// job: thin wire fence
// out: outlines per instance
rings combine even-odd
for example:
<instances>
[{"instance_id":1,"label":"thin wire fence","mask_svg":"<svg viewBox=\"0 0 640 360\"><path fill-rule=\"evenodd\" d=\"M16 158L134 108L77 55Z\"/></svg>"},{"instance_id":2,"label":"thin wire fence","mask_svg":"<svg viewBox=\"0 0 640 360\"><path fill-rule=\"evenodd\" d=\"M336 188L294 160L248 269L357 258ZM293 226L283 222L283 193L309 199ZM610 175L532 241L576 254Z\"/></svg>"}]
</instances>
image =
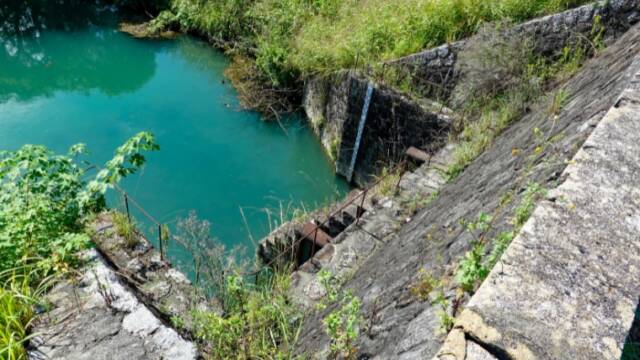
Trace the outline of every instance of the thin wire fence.
<instances>
[{"instance_id":1,"label":"thin wire fence","mask_svg":"<svg viewBox=\"0 0 640 360\"><path fill-rule=\"evenodd\" d=\"M339 215L349 207L359 201L355 222L358 227L360 223L360 219L364 214L361 210L363 208L367 198L374 188L396 174L400 174L395 185L395 191L398 191L403 172L406 170L408 162L405 160L397 164L394 168L385 175L378 178L371 184L362 190L355 196L342 203L340 207L328 213L320 223L314 223L314 229L298 236L296 240L290 243L268 262L259 266L256 270L243 272L238 275L245 277L255 277L257 282L259 274L268 269L272 269L281 258L296 251L303 241L313 238L312 245L312 256L315 252L315 248L318 234L322 227L327 226L329 221ZM131 208L138 210L152 225L158 232L158 248L161 260L166 261L167 255L166 251L169 238L168 231L166 231L167 224L163 224L153 216L137 201L121 187L115 184L114 189L122 196L124 207L129 223L133 225Z\"/></svg>"}]
</instances>

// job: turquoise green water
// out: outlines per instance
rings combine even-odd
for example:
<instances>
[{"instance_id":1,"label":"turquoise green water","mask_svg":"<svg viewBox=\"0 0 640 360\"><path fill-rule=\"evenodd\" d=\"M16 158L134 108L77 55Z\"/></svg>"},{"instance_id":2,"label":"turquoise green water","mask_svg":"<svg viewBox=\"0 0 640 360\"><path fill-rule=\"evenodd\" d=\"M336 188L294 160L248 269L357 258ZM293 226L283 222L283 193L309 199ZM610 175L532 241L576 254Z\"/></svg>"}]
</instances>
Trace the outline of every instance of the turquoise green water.
<instances>
[{"instance_id":1,"label":"turquoise green water","mask_svg":"<svg viewBox=\"0 0 640 360\"><path fill-rule=\"evenodd\" d=\"M101 163L111 158L114 149L129 137L142 130L150 131L156 135L162 151L150 154L144 171L123 182L126 190L154 216L164 222L172 223L192 210L212 222L213 235L227 245L245 244L252 248L249 232L257 239L268 233L271 225L264 210L305 206L310 210L348 190L346 184L335 177L332 166L321 150L320 145L302 120L294 118L285 121L286 134L278 125L262 121L257 113L239 111L234 90L223 81L223 71L227 65L226 58L202 42L186 37L168 41L138 41L116 31L113 25L80 25L39 28L25 36L0 29L0 149L15 149L26 143L44 144L57 152L65 152L73 144L80 142L87 144L92 162ZM120 204L112 194L109 201L114 207ZM247 227L240 212L241 207L246 215Z\"/></svg>"}]
</instances>

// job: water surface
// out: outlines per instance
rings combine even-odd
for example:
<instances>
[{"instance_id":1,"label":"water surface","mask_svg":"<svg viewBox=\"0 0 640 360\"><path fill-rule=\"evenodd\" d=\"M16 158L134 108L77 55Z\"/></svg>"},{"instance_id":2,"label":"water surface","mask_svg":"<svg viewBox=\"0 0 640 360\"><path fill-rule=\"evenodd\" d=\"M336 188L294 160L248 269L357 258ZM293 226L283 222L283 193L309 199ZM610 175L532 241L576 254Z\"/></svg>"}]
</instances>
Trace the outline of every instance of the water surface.
<instances>
[{"instance_id":1,"label":"water surface","mask_svg":"<svg viewBox=\"0 0 640 360\"><path fill-rule=\"evenodd\" d=\"M58 16L55 24L42 22L31 12L17 20L6 19L0 31L0 149L16 149L26 143L43 144L58 152L66 152L71 145L82 142L87 144L92 162L103 163L112 157L115 148L135 133L145 130L155 134L162 150L148 156L148 163L142 172L125 181L124 186L150 213L163 222L171 223L192 209L213 223L213 234L227 245L244 244L251 246L249 232L257 239L265 235L271 226L263 210L305 206L312 209L343 194L347 189L346 184L335 177L332 165L324 155L319 144L300 118L291 118L284 122L286 133L277 124L263 122L257 113L239 111L235 91L224 81L223 72L228 63L224 56L200 41L187 37L166 41L146 41L134 39L116 30L112 12L107 9L87 17L80 23L76 20L66 22ZM110 205L119 206L119 201L111 194ZM247 225L240 214L241 207L246 215ZM28 31L15 31L22 26Z\"/></svg>"}]
</instances>

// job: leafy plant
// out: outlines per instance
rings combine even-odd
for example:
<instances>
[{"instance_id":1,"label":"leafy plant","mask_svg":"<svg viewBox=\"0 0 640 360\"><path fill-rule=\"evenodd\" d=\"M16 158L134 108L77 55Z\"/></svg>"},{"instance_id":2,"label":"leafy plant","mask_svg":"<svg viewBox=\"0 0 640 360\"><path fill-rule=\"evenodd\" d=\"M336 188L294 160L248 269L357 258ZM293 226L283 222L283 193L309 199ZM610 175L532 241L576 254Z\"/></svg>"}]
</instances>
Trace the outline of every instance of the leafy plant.
<instances>
[{"instance_id":1,"label":"leafy plant","mask_svg":"<svg viewBox=\"0 0 640 360\"><path fill-rule=\"evenodd\" d=\"M255 285L245 282L243 278L235 275L227 277L225 292L234 297L234 301L227 308L223 315L212 312L195 311L192 313L196 337L205 344L205 351L212 359L291 359L299 336L302 314L289 298L290 277L288 273L276 273L262 284Z\"/></svg>"},{"instance_id":2,"label":"leafy plant","mask_svg":"<svg viewBox=\"0 0 640 360\"><path fill-rule=\"evenodd\" d=\"M536 203L540 198L546 194L546 190L539 184L534 182L529 182L526 187L523 193L523 197L519 205L515 211L515 215L513 221L514 227L517 229L521 228L530 216L534 208Z\"/></svg>"},{"instance_id":3,"label":"leafy plant","mask_svg":"<svg viewBox=\"0 0 640 360\"><path fill-rule=\"evenodd\" d=\"M105 208L104 193L113 186L124 176L131 174L144 164L145 159L140 152L158 149L151 134L142 132L133 137L117 150L114 158L107 163L104 169L99 171L95 178L87 183L84 178L88 175L77 159L84 151L84 144L74 145L66 155L57 155L42 146L26 145L16 151L0 153L0 270L15 267L23 263L23 259L31 258L48 259L40 264L51 268L55 262L61 259L66 262L74 251L87 242L87 238L82 236L84 232L82 221L82 217Z\"/></svg>"},{"instance_id":4,"label":"leafy plant","mask_svg":"<svg viewBox=\"0 0 640 360\"><path fill-rule=\"evenodd\" d=\"M77 253L88 246L90 241L83 219L90 219L95 212L105 207L104 192L125 176L133 173L146 161L140 152L157 149L152 134L140 133L132 138L116 151L115 157L88 184L85 179L87 174L77 157L85 152L84 144L74 145L66 155L57 155L42 146L26 145L16 151L0 151L0 279L3 284L0 288L0 359L24 359L26 355L22 345L29 339L28 329L34 315L33 307L48 285L51 274L65 273L78 263Z\"/></svg>"},{"instance_id":5,"label":"leafy plant","mask_svg":"<svg viewBox=\"0 0 640 360\"><path fill-rule=\"evenodd\" d=\"M453 327L455 319L449 312L449 303L445 295L444 290L440 290L437 295L433 302L433 305L439 307L438 313L437 314L439 319L440 325L439 331L442 333L448 333Z\"/></svg>"},{"instance_id":6,"label":"leafy plant","mask_svg":"<svg viewBox=\"0 0 640 360\"><path fill-rule=\"evenodd\" d=\"M360 313L361 304L359 298L348 292L343 296L337 309L326 316L323 321L325 326L325 330L331 339L331 349L333 357L340 357L344 359L356 359L357 353L356 341L359 335L360 328L362 321L362 316Z\"/></svg>"},{"instance_id":7,"label":"leafy plant","mask_svg":"<svg viewBox=\"0 0 640 360\"><path fill-rule=\"evenodd\" d=\"M465 291L470 292L474 290L477 283L485 279L488 274L490 269L485 266L483 260L485 251L485 247L482 243L476 242L471 250L465 254L464 258L460 261L458 270L456 273L456 280Z\"/></svg>"}]
</instances>

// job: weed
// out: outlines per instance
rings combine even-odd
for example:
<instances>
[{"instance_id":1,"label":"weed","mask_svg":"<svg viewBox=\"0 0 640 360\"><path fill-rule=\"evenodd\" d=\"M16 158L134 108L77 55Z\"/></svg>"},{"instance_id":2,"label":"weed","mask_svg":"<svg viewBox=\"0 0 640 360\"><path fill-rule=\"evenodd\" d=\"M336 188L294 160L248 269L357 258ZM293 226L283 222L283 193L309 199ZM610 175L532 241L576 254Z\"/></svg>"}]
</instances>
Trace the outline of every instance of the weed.
<instances>
[{"instance_id":1,"label":"weed","mask_svg":"<svg viewBox=\"0 0 640 360\"><path fill-rule=\"evenodd\" d=\"M132 249L136 247L140 242L138 235L137 235L134 223L130 221L126 214L116 211L112 212L112 219L115 231L117 235L121 236L124 240L124 244L127 248Z\"/></svg>"},{"instance_id":2,"label":"weed","mask_svg":"<svg viewBox=\"0 0 640 360\"><path fill-rule=\"evenodd\" d=\"M492 249L486 261L486 266L488 270L492 269L499 260L508 247L516 234L512 231L508 232L501 232L493 241Z\"/></svg>"},{"instance_id":3,"label":"weed","mask_svg":"<svg viewBox=\"0 0 640 360\"><path fill-rule=\"evenodd\" d=\"M400 169L396 169L391 171L385 166L382 170L380 175L376 177L375 181L379 181L377 188L377 192L383 196L393 196L396 194L397 186L400 180L401 174Z\"/></svg>"},{"instance_id":4,"label":"weed","mask_svg":"<svg viewBox=\"0 0 640 360\"><path fill-rule=\"evenodd\" d=\"M325 308L327 303L333 303L337 301L339 293L339 288L341 284L340 280L330 272L325 269L321 269L318 273L317 277L320 284L324 289L326 294L325 297L321 303L319 303L319 308Z\"/></svg>"},{"instance_id":5,"label":"weed","mask_svg":"<svg viewBox=\"0 0 640 360\"><path fill-rule=\"evenodd\" d=\"M516 229L520 229L529 218L534 208L537 201L542 197L546 195L546 190L540 184L533 182L529 182L525 188L521 202L515 211L515 215L513 220L513 224Z\"/></svg>"},{"instance_id":6,"label":"weed","mask_svg":"<svg viewBox=\"0 0 640 360\"><path fill-rule=\"evenodd\" d=\"M465 254L464 258L460 261L458 269L456 273L456 280L465 291L469 292L473 292L477 284L486 278L490 270L485 266L484 261L485 247L483 243L476 242L470 251Z\"/></svg>"},{"instance_id":7,"label":"weed","mask_svg":"<svg viewBox=\"0 0 640 360\"><path fill-rule=\"evenodd\" d=\"M403 215L408 216L412 216L416 214L420 210L424 208L437 198L439 192L435 191L430 194L426 196L422 195L418 195L407 198L402 198L401 204Z\"/></svg>"},{"instance_id":8,"label":"weed","mask_svg":"<svg viewBox=\"0 0 640 360\"><path fill-rule=\"evenodd\" d=\"M440 325L439 332L447 334L453 327L455 319L449 312L449 302L445 295L444 290L440 290L437 295L433 302L433 305L438 307L439 309L437 314L439 319Z\"/></svg>"},{"instance_id":9,"label":"weed","mask_svg":"<svg viewBox=\"0 0 640 360\"><path fill-rule=\"evenodd\" d=\"M568 96L568 92L563 89L559 89L552 95L550 104L548 110L548 114L554 118L558 116L566 103Z\"/></svg>"},{"instance_id":10,"label":"weed","mask_svg":"<svg viewBox=\"0 0 640 360\"><path fill-rule=\"evenodd\" d=\"M355 360L357 355L356 341L359 335L360 328L363 320L360 310L361 304L359 298L350 293L346 293L341 300L338 308L325 317L323 321L325 326L325 330L331 339L331 347L332 355L336 358L340 357L341 359Z\"/></svg>"},{"instance_id":11,"label":"weed","mask_svg":"<svg viewBox=\"0 0 640 360\"><path fill-rule=\"evenodd\" d=\"M431 292L442 285L441 281L434 278L431 273L427 272L423 269L420 269L417 282L413 284L410 288L411 294L422 301L428 300Z\"/></svg>"},{"instance_id":12,"label":"weed","mask_svg":"<svg viewBox=\"0 0 640 360\"><path fill-rule=\"evenodd\" d=\"M224 315L220 315L213 312L193 311L192 315L196 337L204 343L205 352L213 359L291 359L299 336L302 316L298 308L294 305L289 297L290 278L289 273L274 273L268 280L256 285L245 282L242 277L231 275L227 277L225 293L233 297L233 301L229 302Z\"/></svg>"}]
</instances>

